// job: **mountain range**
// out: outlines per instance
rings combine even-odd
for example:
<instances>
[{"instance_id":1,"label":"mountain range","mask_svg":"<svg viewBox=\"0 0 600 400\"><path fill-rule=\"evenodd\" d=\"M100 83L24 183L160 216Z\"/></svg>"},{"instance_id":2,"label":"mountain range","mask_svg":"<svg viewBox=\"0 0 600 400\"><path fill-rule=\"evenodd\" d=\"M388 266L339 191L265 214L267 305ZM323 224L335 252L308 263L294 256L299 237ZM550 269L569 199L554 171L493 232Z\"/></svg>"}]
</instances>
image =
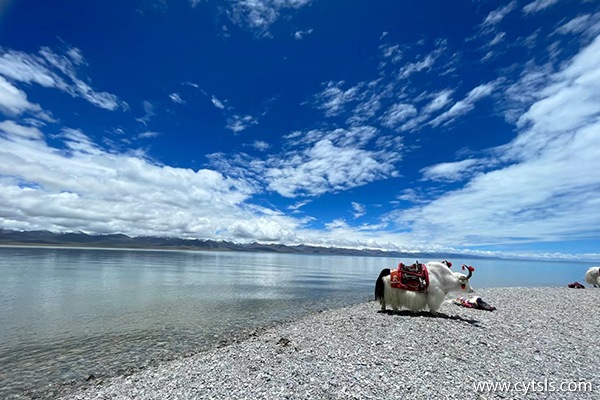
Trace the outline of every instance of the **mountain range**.
<instances>
[{"instance_id":1,"label":"mountain range","mask_svg":"<svg viewBox=\"0 0 600 400\"><path fill-rule=\"evenodd\" d=\"M392 257L411 258L445 258L461 256L456 254L418 253L412 253L371 249L357 249L300 245L267 244L254 242L250 243L236 243L225 241L220 241L147 236L143 237L132 237L122 234L92 235L80 232L74 233L56 233L48 231L20 231L0 229L0 245L9 246L44 246L77 247L116 248L141 249L189 250L210 251L233 251L329 255Z\"/></svg>"}]
</instances>

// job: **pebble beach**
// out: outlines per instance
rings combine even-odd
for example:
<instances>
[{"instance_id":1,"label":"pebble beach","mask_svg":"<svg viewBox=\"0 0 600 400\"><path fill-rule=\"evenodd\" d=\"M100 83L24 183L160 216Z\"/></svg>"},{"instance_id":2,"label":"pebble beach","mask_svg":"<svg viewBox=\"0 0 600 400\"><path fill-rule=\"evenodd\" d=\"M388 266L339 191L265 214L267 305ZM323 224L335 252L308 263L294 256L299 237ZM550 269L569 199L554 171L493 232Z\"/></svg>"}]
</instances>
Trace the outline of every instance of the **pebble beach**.
<instances>
[{"instance_id":1,"label":"pebble beach","mask_svg":"<svg viewBox=\"0 0 600 400\"><path fill-rule=\"evenodd\" d=\"M425 312L414 313L406 311L381 313L378 303L371 301L339 309L327 310L250 334L247 338L191 356L159 364L129 375L106 379L95 376L75 391L63 396L60 400L111 399L363 399L532 399L600 399L600 379L598 375L600 356L598 341L600 330L600 289L536 288L488 288L473 293L498 309L493 311L465 308L452 303L454 295L450 293L436 318Z\"/></svg>"}]
</instances>

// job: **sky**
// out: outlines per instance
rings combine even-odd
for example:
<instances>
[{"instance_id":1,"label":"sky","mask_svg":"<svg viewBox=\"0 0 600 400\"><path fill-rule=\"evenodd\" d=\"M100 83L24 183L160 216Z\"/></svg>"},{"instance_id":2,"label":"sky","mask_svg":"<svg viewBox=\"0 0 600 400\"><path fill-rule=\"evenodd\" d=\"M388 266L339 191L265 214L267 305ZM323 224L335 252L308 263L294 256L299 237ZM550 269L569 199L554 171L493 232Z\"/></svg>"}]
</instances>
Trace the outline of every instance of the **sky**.
<instances>
[{"instance_id":1,"label":"sky","mask_svg":"<svg viewBox=\"0 0 600 400\"><path fill-rule=\"evenodd\" d=\"M561 259L600 260L600 2L580 0L471 1L465 0L400 1L388 0L202 0L62 1L0 0L0 229L171 237L377 249L398 251L453 252L475 255Z\"/></svg>"}]
</instances>

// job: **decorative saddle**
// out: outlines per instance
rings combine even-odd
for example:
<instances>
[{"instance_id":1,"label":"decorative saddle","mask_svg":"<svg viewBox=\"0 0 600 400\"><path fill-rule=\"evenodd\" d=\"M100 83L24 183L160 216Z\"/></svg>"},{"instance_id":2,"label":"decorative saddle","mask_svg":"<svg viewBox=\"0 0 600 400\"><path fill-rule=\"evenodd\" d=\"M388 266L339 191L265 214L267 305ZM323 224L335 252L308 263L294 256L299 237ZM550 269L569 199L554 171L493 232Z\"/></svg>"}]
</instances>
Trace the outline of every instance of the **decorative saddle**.
<instances>
[{"instance_id":1,"label":"decorative saddle","mask_svg":"<svg viewBox=\"0 0 600 400\"><path fill-rule=\"evenodd\" d=\"M407 265L400 263L397 270L390 271L390 280L392 288L421 292L425 292L429 285L429 278L427 269L425 264L422 264L417 261L411 265Z\"/></svg>"}]
</instances>

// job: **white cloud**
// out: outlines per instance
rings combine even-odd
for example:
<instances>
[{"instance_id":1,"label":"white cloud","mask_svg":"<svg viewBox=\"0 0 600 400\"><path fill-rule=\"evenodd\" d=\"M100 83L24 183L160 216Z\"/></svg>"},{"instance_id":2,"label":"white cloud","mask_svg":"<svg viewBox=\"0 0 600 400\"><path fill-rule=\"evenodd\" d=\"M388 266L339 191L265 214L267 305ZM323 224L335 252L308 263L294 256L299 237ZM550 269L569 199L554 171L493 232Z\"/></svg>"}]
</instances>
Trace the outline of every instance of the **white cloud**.
<instances>
[{"instance_id":1,"label":"white cloud","mask_svg":"<svg viewBox=\"0 0 600 400\"><path fill-rule=\"evenodd\" d=\"M108 110L127 109L128 105L113 94L94 91L83 79L78 77L77 69L85 65L85 61L79 49L71 48L61 55L44 46L36 56L16 51L0 49L0 74L13 81L29 84L35 83L44 87L58 89L67 93L74 97L81 97L96 106Z\"/></svg>"},{"instance_id":2,"label":"white cloud","mask_svg":"<svg viewBox=\"0 0 600 400\"><path fill-rule=\"evenodd\" d=\"M305 6L311 2L311 0L235 0L232 5L231 17L234 22L260 31L264 33L280 16L283 11L287 9L298 9Z\"/></svg>"},{"instance_id":3,"label":"white cloud","mask_svg":"<svg viewBox=\"0 0 600 400\"><path fill-rule=\"evenodd\" d=\"M261 207L251 207L245 202L253 193L253 189L245 182L226 177L215 171L203 169L197 171L158 165L147 160L141 155L123 154L104 151L79 130L66 129L54 140L61 140L66 147L62 149L51 147L37 128L28 127L5 121L0 126L0 226L26 230L45 229L57 231L80 231L94 233L111 233L120 232L132 235L170 236L244 240L253 235L254 240L268 239L290 241L299 225L299 221Z\"/></svg>"},{"instance_id":4,"label":"white cloud","mask_svg":"<svg viewBox=\"0 0 600 400\"><path fill-rule=\"evenodd\" d=\"M394 162L398 160L399 155L378 153L350 145L344 146L334 144L331 140L323 139L301 152L293 153L285 158L272 159L265 172L265 176L268 182L268 189L276 192L285 197L308 196L318 196L328 192L336 192L356 187L391 176L395 174Z\"/></svg>"},{"instance_id":5,"label":"white cloud","mask_svg":"<svg viewBox=\"0 0 600 400\"><path fill-rule=\"evenodd\" d=\"M154 117L155 113L155 108L153 104L149 101L145 100L142 102L142 106L144 110L144 116L139 118L136 118L137 121L142 123L145 125Z\"/></svg>"},{"instance_id":6,"label":"white cloud","mask_svg":"<svg viewBox=\"0 0 600 400\"><path fill-rule=\"evenodd\" d=\"M300 209L306 205L310 203L310 201L299 201L301 202L296 202L296 203L287 207L287 209L295 213L299 212Z\"/></svg>"},{"instance_id":7,"label":"white cloud","mask_svg":"<svg viewBox=\"0 0 600 400\"><path fill-rule=\"evenodd\" d=\"M296 31L294 34L294 38L297 40L301 40L306 36L312 33L313 31L312 27L311 29L304 31Z\"/></svg>"},{"instance_id":8,"label":"white cloud","mask_svg":"<svg viewBox=\"0 0 600 400\"><path fill-rule=\"evenodd\" d=\"M0 77L0 112L10 117L18 116L26 112L37 114L41 111L41 107L37 104L32 103L28 101L26 93L14 86L1 76Z\"/></svg>"},{"instance_id":9,"label":"white cloud","mask_svg":"<svg viewBox=\"0 0 600 400\"><path fill-rule=\"evenodd\" d=\"M492 82L480 85L471 90L464 99L457 102L447 111L443 113L431 121L430 124L435 127L443 123L448 123L465 114L474 109L476 102L481 99L490 95L496 86L496 82Z\"/></svg>"},{"instance_id":10,"label":"white cloud","mask_svg":"<svg viewBox=\"0 0 600 400\"><path fill-rule=\"evenodd\" d=\"M586 14L576 17L565 23L556 29L555 33L564 35L569 34L583 34L588 37L594 37L600 34L600 12L592 14Z\"/></svg>"},{"instance_id":11,"label":"white cloud","mask_svg":"<svg viewBox=\"0 0 600 400\"><path fill-rule=\"evenodd\" d=\"M242 116L240 115L234 115L228 120L227 124L227 128L236 133L241 132L245 130L250 126L258 124L258 121L253 117L249 115Z\"/></svg>"},{"instance_id":12,"label":"white cloud","mask_svg":"<svg viewBox=\"0 0 600 400\"><path fill-rule=\"evenodd\" d=\"M248 239L253 241L257 240L264 241L288 241L296 237L294 233L289 227L284 226L275 219L270 216L267 218L260 218L252 220L239 220L230 225L227 230L230 237L234 237L240 239Z\"/></svg>"},{"instance_id":13,"label":"white cloud","mask_svg":"<svg viewBox=\"0 0 600 400\"><path fill-rule=\"evenodd\" d=\"M410 104L399 103L391 106L382 117L382 124L387 127L394 129L407 120L417 115L417 111L415 107Z\"/></svg>"},{"instance_id":14,"label":"white cloud","mask_svg":"<svg viewBox=\"0 0 600 400\"><path fill-rule=\"evenodd\" d=\"M595 122L600 114L600 62L600 37L597 37L593 42L574 57L565 69L551 76L546 79L547 86L533 95L538 99L517 121L518 126L529 129L515 141L511 153L521 153L521 141L526 141L529 146L536 145L539 151L550 143L555 143L559 138L564 139L564 133L574 131Z\"/></svg>"},{"instance_id":15,"label":"white cloud","mask_svg":"<svg viewBox=\"0 0 600 400\"><path fill-rule=\"evenodd\" d=\"M473 175L472 167L478 164L480 160L472 159L467 159L457 162L442 163L427 167L419 171L422 173L425 180L444 181L458 181Z\"/></svg>"},{"instance_id":16,"label":"white cloud","mask_svg":"<svg viewBox=\"0 0 600 400\"><path fill-rule=\"evenodd\" d=\"M363 125L367 121L375 117L382 106L381 101L382 96L378 93L369 93L367 98L363 101L359 102L357 106L353 108L352 114L347 120L349 124L353 126L358 125Z\"/></svg>"},{"instance_id":17,"label":"white cloud","mask_svg":"<svg viewBox=\"0 0 600 400\"><path fill-rule=\"evenodd\" d=\"M559 0L536 0L532 2L523 7L523 11L525 14L529 14L533 13L538 12L551 6L557 3L558 3Z\"/></svg>"},{"instance_id":18,"label":"white cloud","mask_svg":"<svg viewBox=\"0 0 600 400\"><path fill-rule=\"evenodd\" d=\"M184 104L185 102L180 96L178 93L173 93L168 97L175 103L180 104Z\"/></svg>"},{"instance_id":19,"label":"white cloud","mask_svg":"<svg viewBox=\"0 0 600 400\"><path fill-rule=\"evenodd\" d=\"M16 138L34 140L43 138L43 134L38 128L34 127L25 126L19 125L13 121L8 120L0 122L0 130L8 139L13 140Z\"/></svg>"},{"instance_id":20,"label":"white cloud","mask_svg":"<svg viewBox=\"0 0 600 400\"><path fill-rule=\"evenodd\" d=\"M151 138L156 137L160 135L158 132L150 131L146 131L141 133L136 137L143 139L147 138Z\"/></svg>"},{"instance_id":21,"label":"white cloud","mask_svg":"<svg viewBox=\"0 0 600 400\"><path fill-rule=\"evenodd\" d=\"M348 103L358 100L359 92L359 88L355 86L343 91L341 87L344 85L345 81L335 82L329 81L324 91L316 96L319 108L324 109L326 116L335 116L340 114Z\"/></svg>"},{"instance_id":22,"label":"white cloud","mask_svg":"<svg viewBox=\"0 0 600 400\"><path fill-rule=\"evenodd\" d=\"M367 150L371 141L377 138L377 129L370 127L354 127L350 129L337 129L330 131L313 130L306 132L295 132L283 138L285 151L279 154L273 154L264 159L251 158L243 154L232 155L214 154L209 156L213 163L230 176L237 176L254 181L257 186L264 186L269 190L289 198L306 196L315 197L331 192L337 192L364 185L374 181L398 175L394 164L401 159L402 146Z\"/></svg>"},{"instance_id":23,"label":"white cloud","mask_svg":"<svg viewBox=\"0 0 600 400\"><path fill-rule=\"evenodd\" d=\"M508 13L515 9L516 5L516 1L512 1L512 2L489 13L488 15L482 24L482 26L487 27L491 26L496 25L501 22Z\"/></svg>"},{"instance_id":24,"label":"white cloud","mask_svg":"<svg viewBox=\"0 0 600 400\"><path fill-rule=\"evenodd\" d=\"M348 88L345 81L328 81L323 91L314 96L316 100L315 106L325 111L325 115L329 117L343 116L349 126L378 125L400 131L413 131L420 128L429 118L431 113L445 106L449 101L453 91L448 89L432 93L424 92L416 87L412 79L406 79L416 72L442 74L449 73L458 56L453 55L442 64L436 67L436 61L448 50L447 41L437 39L434 43L435 47L424 55L417 57L417 61L406 63L399 68L396 64L403 58L403 52L409 52L410 48L404 47L402 51L400 45L388 44L379 46L381 61L378 65L378 76L370 81L361 81ZM433 97L439 97L428 104L422 104L423 100ZM418 43L419 48L425 43Z\"/></svg>"},{"instance_id":25,"label":"white cloud","mask_svg":"<svg viewBox=\"0 0 600 400\"><path fill-rule=\"evenodd\" d=\"M382 55L384 59L388 59L392 62L394 63L398 63L402 59L403 55L403 53L399 45L383 45L379 47L382 51Z\"/></svg>"},{"instance_id":26,"label":"white cloud","mask_svg":"<svg viewBox=\"0 0 600 400\"><path fill-rule=\"evenodd\" d=\"M298 131L284 137L289 146L298 146L303 147L308 145L312 145L323 140L327 140L341 147L365 147L369 141L375 139L378 135L377 129L369 126L357 126L349 129L340 128L332 130L311 130L306 132Z\"/></svg>"},{"instance_id":27,"label":"white cloud","mask_svg":"<svg viewBox=\"0 0 600 400\"><path fill-rule=\"evenodd\" d=\"M252 143L252 147L259 151L265 151L269 149L270 147L270 145L266 142L257 140Z\"/></svg>"},{"instance_id":28,"label":"white cloud","mask_svg":"<svg viewBox=\"0 0 600 400\"><path fill-rule=\"evenodd\" d=\"M428 55L420 61L413 63L407 63L400 71L398 75L400 79L405 79L409 77L413 74L432 67L437 57L437 53L433 53Z\"/></svg>"},{"instance_id":29,"label":"white cloud","mask_svg":"<svg viewBox=\"0 0 600 400\"><path fill-rule=\"evenodd\" d=\"M490 42L488 45L490 47L494 46L501 42L504 38L506 34L505 32L500 32L495 35L495 36Z\"/></svg>"},{"instance_id":30,"label":"white cloud","mask_svg":"<svg viewBox=\"0 0 600 400\"><path fill-rule=\"evenodd\" d=\"M76 129L68 128L63 128L61 132L58 136L59 138L63 139L64 143L69 150L81 154L97 155L102 153L102 150L86 135L81 131Z\"/></svg>"},{"instance_id":31,"label":"white cloud","mask_svg":"<svg viewBox=\"0 0 600 400\"><path fill-rule=\"evenodd\" d=\"M359 218L365 215L366 213L366 207L362 204L355 202L351 202L352 207L354 211L353 213L354 219Z\"/></svg>"},{"instance_id":32,"label":"white cloud","mask_svg":"<svg viewBox=\"0 0 600 400\"><path fill-rule=\"evenodd\" d=\"M441 244L470 245L505 244L598 238L600 234L600 200L597 195L600 185L600 175L594 172L600 169L600 36L581 51L557 73L549 73L540 80L540 70L533 70L535 78L523 76L522 80L546 82L545 86L522 84L522 90L535 90L523 95L523 99L534 99L531 105L518 120L519 135L507 145L493 149L497 158L513 164L474 176L462 189L450 192L424 205L396 213L391 216L399 225L412 227L414 237L428 238Z\"/></svg>"},{"instance_id":33,"label":"white cloud","mask_svg":"<svg viewBox=\"0 0 600 400\"><path fill-rule=\"evenodd\" d=\"M428 114L430 114L443 108L448 105L451 101L451 97L454 91L450 89L445 89L432 95L433 99L430 103L425 106L423 111Z\"/></svg>"},{"instance_id":34,"label":"white cloud","mask_svg":"<svg viewBox=\"0 0 600 400\"><path fill-rule=\"evenodd\" d=\"M224 109L225 107L223 103L217 98L214 96L212 96L211 99L212 104L216 107L220 109Z\"/></svg>"}]
</instances>

